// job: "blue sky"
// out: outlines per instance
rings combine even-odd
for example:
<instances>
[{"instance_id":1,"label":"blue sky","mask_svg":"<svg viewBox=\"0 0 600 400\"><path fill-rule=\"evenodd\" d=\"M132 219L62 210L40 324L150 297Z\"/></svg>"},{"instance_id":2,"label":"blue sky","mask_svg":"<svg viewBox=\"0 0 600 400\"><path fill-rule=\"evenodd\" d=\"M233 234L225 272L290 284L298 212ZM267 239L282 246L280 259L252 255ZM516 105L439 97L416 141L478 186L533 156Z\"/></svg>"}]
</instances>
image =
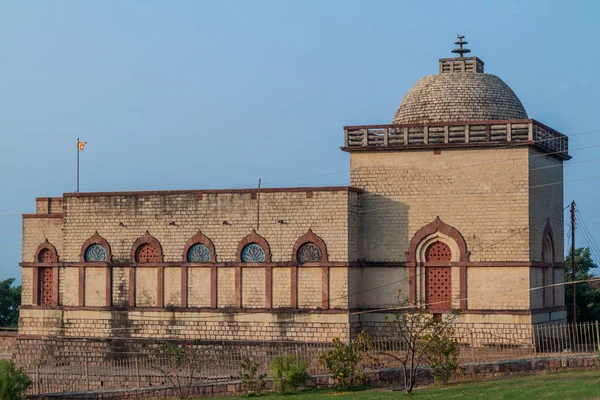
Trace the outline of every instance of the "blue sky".
<instances>
[{"instance_id":1,"label":"blue sky","mask_svg":"<svg viewBox=\"0 0 600 400\"><path fill-rule=\"evenodd\" d=\"M437 58L449 57L457 32L466 35L472 54L485 60L487 72L500 76L517 93L530 116L567 134L599 130L600 79L598 75L600 26L597 22L600 1L461 1L212 1L77 1L1 2L0 7L0 220L0 278L19 276L21 229L20 213L34 213L36 196L56 196L75 190L76 137L89 142L81 161L81 191L225 188L254 186L260 177L269 186L348 185L348 154L341 152L344 125L389 123L405 92L422 76L437 73ZM592 235L600 245L600 213L596 212L600 178L565 184L565 201L575 200ZM600 132L571 137L573 161L599 158ZM600 175L599 160L565 166L565 181ZM587 245L584 235L577 245Z\"/></svg>"}]
</instances>

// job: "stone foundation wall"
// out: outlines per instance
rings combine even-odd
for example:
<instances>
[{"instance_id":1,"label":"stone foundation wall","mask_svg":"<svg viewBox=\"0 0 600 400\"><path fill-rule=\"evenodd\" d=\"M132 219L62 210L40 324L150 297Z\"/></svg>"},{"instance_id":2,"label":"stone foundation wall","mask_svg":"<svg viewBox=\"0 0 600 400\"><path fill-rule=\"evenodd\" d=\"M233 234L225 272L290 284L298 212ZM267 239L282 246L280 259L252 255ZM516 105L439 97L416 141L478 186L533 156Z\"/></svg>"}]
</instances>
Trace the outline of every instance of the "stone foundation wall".
<instances>
[{"instance_id":1,"label":"stone foundation wall","mask_svg":"<svg viewBox=\"0 0 600 400\"><path fill-rule=\"evenodd\" d=\"M96 311L84 310L21 310L19 332L26 332L26 336L34 336L76 338L137 338L168 339L237 340L327 342L336 337L345 340L349 340L350 330L349 316L345 313L314 313L301 311L274 313L265 312L249 313L187 312L147 311L140 309L125 311Z\"/></svg>"}]
</instances>

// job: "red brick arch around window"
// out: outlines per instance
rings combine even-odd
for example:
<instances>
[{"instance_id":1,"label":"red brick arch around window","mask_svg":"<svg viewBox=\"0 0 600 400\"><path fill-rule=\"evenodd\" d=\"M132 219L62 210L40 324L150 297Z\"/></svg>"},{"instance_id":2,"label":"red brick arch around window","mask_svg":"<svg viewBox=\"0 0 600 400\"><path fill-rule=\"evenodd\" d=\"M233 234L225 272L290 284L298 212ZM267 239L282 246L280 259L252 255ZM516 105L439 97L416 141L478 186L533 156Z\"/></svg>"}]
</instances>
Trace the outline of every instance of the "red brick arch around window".
<instances>
[{"instance_id":1,"label":"red brick arch around window","mask_svg":"<svg viewBox=\"0 0 600 400\"><path fill-rule=\"evenodd\" d=\"M56 263L59 259L57 251L54 245L53 245L46 239L43 243L38 246L35 252L34 257L34 262L47 263Z\"/></svg>"},{"instance_id":2,"label":"red brick arch around window","mask_svg":"<svg viewBox=\"0 0 600 400\"><path fill-rule=\"evenodd\" d=\"M158 262L163 262L164 254L163 256L162 247L159 241L154 237L147 231L146 231L144 235L137 239L134 243L132 247L131 254L131 259L135 262L137 262L137 258L136 258L138 250L140 247L146 244L152 245L158 252L158 258L159 258Z\"/></svg>"},{"instance_id":3,"label":"red brick arch around window","mask_svg":"<svg viewBox=\"0 0 600 400\"><path fill-rule=\"evenodd\" d=\"M266 239L261 236L257 234L255 230L252 230L252 232L241 240L238 246L236 257L236 262L242 262L241 256L244 248L247 244L255 243L262 247L265 252L266 257L265 260L266 263L270 263L272 258L270 247Z\"/></svg>"},{"instance_id":4,"label":"red brick arch around window","mask_svg":"<svg viewBox=\"0 0 600 400\"><path fill-rule=\"evenodd\" d=\"M458 230L442 221L438 216L430 223L424 226L417 231L410 242L408 251L406 253L406 262L413 263L417 262L416 251L419 244L426 238L434 233L439 232L453 239L457 245L459 250L459 262L469 262L469 258L470 254L467 250L466 242L461 234Z\"/></svg>"},{"instance_id":5,"label":"red brick arch around window","mask_svg":"<svg viewBox=\"0 0 600 400\"><path fill-rule=\"evenodd\" d=\"M217 261L214 244L211 240L199 231L187 241L184 247L182 258L183 262L188 262L188 253L191 247L197 244L201 244L205 246L209 249L210 255L210 261L215 262Z\"/></svg>"},{"instance_id":6,"label":"red brick arch around window","mask_svg":"<svg viewBox=\"0 0 600 400\"><path fill-rule=\"evenodd\" d=\"M438 216L430 223L419 229L414 235L410 242L408 252L406 252L406 261L409 266L409 301L413 304L417 304L417 265L427 265L427 263L422 263L422 260L417 260L416 252L420 243L433 234L439 232L447 236L455 242L458 248L458 260L462 263L468 263L470 254L467 250L466 242L460 232L455 228L442 221ZM466 271L467 267L464 265L460 265L460 278L459 287L460 307L463 311L467 309L467 290Z\"/></svg>"},{"instance_id":7,"label":"red brick arch around window","mask_svg":"<svg viewBox=\"0 0 600 400\"><path fill-rule=\"evenodd\" d=\"M545 244L548 237L551 243L551 252L552 250L551 259L553 263L556 260L555 255L555 244L553 232L549 219L548 218L542 237L542 245L541 258L542 262L546 262L547 257L546 252L547 250Z\"/></svg>"},{"instance_id":8,"label":"red brick arch around window","mask_svg":"<svg viewBox=\"0 0 600 400\"><path fill-rule=\"evenodd\" d=\"M326 246L323 240L310 229L309 229L307 233L298 238L293 248L292 255L292 262L298 262L298 251L304 244L311 243L315 244L320 250L322 258L319 262L328 262L328 257Z\"/></svg>"},{"instance_id":9,"label":"red brick arch around window","mask_svg":"<svg viewBox=\"0 0 600 400\"><path fill-rule=\"evenodd\" d=\"M103 247L106 252L106 262L111 262L112 258L111 249L109 244L104 238L99 235L97 230L93 235L84 242L81 248L80 253L80 262L86 262L85 257L86 250L92 245L97 244Z\"/></svg>"}]
</instances>

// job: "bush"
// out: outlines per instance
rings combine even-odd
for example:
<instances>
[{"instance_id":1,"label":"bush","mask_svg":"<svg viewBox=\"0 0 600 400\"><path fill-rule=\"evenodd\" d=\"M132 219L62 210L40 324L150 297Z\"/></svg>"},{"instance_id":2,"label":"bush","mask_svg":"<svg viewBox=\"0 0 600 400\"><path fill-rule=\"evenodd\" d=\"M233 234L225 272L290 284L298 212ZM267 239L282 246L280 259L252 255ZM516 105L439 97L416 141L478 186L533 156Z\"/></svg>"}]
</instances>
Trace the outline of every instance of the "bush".
<instances>
[{"instance_id":1,"label":"bush","mask_svg":"<svg viewBox=\"0 0 600 400\"><path fill-rule=\"evenodd\" d=\"M372 348L372 342L370 337L366 332L361 332L357 337L349 343L345 343L337 338L333 338L333 348L322 354L319 358L320 363L328 369L332 373L331 377L336 381L336 386L338 390L348 390L353 387L365 385L368 381L368 375L364 369L363 360L370 352Z\"/></svg>"},{"instance_id":2,"label":"bush","mask_svg":"<svg viewBox=\"0 0 600 400\"><path fill-rule=\"evenodd\" d=\"M296 356L277 356L272 361L270 366L271 376L276 391L283 394L291 390L295 390L304 385L309 377L307 370L308 366L306 362L302 362Z\"/></svg>"},{"instance_id":3,"label":"bush","mask_svg":"<svg viewBox=\"0 0 600 400\"><path fill-rule=\"evenodd\" d=\"M5 400L18 400L21 394L29 388L32 382L25 372L21 368L16 368L14 362L10 360L0 360L0 399Z\"/></svg>"},{"instance_id":4,"label":"bush","mask_svg":"<svg viewBox=\"0 0 600 400\"><path fill-rule=\"evenodd\" d=\"M424 340L431 342L427 348L425 353L425 357L432 370L433 377L435 382L443 386L447 386L448 382L452 376L452 373L456 371L459 367L458 359L459 357L459 349L458 344L454 336L454 332L453 328L449 327L434 338L426 334Z\"/></svg>"},{"instance_id":5,"label":"bush","mask_svg":"<svg viewBox=\"0 0 600 400\"><path fill-rule=\"evenodd\" d=\"M266 374L262 374L258 375L258 363L246 357L240 365L241 369L240 377L242 384L242 389L247 397L251 397L255 396L264 390L266 386L265 377L266 379Z\"/></svg>"}]
</instances>

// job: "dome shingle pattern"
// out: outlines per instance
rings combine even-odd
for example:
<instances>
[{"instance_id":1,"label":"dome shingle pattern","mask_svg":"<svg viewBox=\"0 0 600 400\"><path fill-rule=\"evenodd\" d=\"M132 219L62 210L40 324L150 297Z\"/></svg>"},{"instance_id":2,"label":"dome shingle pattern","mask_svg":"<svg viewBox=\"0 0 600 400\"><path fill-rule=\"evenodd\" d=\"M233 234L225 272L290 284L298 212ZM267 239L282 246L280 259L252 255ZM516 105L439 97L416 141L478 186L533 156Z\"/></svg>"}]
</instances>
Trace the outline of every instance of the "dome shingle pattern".
<instances>
[{"instance_id":1,"label":"dome shingle pattern","mask_svg":"<svg viewBox=\"0 0 600 400\"><path fill-rule=\"evenodd\" d=\"M405 124L431 122L455 122L485 120L503 120L524 119L529 118L522 104L511 88L495 75L480 73L443 73L443 74L427 76L418 81L408 92L398 108L394 117L393 124Z\"/></svg>"}]
</instances>

